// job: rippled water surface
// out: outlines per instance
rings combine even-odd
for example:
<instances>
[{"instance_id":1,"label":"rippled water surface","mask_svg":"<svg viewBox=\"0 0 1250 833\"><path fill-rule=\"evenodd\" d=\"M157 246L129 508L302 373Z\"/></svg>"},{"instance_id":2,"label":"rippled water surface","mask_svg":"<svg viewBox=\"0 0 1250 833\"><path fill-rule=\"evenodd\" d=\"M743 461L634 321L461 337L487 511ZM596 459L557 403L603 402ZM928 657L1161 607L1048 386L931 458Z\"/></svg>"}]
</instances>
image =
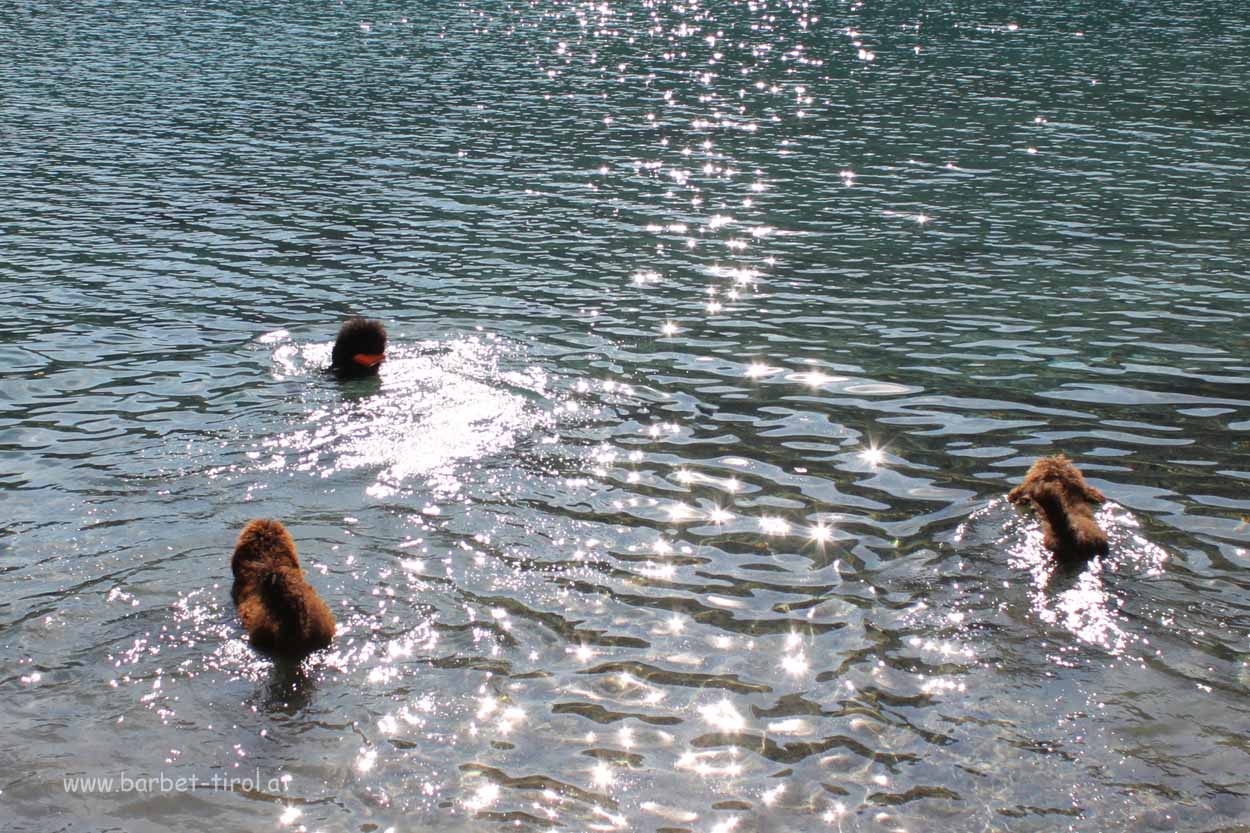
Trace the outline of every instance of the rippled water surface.
<instances>
[{"instance_id":1,"label":"rippled water surface","mask_svg":"<svg viewBox=\"0 0 1250 833\"><path fill-rule=\"evenodd\" d=\"M780 0L211 2L14 0L0 8L0 494L0 827L19 830L1009 831L1250 831L1250 187L1250 5L1216 0L1038 0L1032 3ZM333 647L298 666L275 664L248 647L229 600L229 550L251 517L283 518L341 627ZM1097 516L1112 538L1110 555L1074 573L1052 568L1036 520L1003 499L1037 456L1064 451L1110 499ZM380 381L339 384L322 373L338 323L351 312L385 319L393 345ZM67 778L198 779L200 787L75 788Z\"/></svg>"}]
</instances>

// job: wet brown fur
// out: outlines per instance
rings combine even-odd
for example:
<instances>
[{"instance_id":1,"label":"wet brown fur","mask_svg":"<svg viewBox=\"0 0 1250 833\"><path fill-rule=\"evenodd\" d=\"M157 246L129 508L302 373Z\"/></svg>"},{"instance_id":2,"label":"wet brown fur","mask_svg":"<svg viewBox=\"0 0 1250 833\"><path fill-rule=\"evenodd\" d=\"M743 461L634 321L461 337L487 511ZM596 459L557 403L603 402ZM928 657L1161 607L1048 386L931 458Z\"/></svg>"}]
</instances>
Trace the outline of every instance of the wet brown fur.
<instances>
[{"instance_id":1,"label":"wet brown fur","mask_svg":"<svg viewBox=\"0 0 1250 833\"><path fill-rule=\"evenodd\" d=\"M232 597L243 624L256 648L277 655L298 657L328 646L336 632L336 623L330 609L306 580L300 566L294 542L282 523L276 520L252 520L245 526L238 539L231 562L234 579Z\"/></svg>"},{"instance_id":2,"label":"wet brown fur","mask_svg":"<svg viewBox=\"0 0 1250 833\"><path fill-rule=\"evenodd\" d=\"M1045 547L1063 561L1082 561L1108 552L1108 540L1106 534L1093 518L1093 505L1105 501L1105 496L1097 489L1087 483L1079 469L1062 454L1037 460L1028 471L1022 483L1010 491L1007 497L1013 504L1030 503L1037 509L1042 521Z\"/></svg>"},{"instance_id":3,"label":"wet brown fur","mask_svg":"<svg viewBox=\"0 0 1250 833\"><path fill-rule=\"evenodd\" d=\"M377 375L381 365L364 366L352 359L357 354L384 354L387 343L387 335L383 324L376 320L353 317L344 322L338 334L332 351L331 362L331 369L339 378L360 378Z\"/></svg>"}]
</instances>

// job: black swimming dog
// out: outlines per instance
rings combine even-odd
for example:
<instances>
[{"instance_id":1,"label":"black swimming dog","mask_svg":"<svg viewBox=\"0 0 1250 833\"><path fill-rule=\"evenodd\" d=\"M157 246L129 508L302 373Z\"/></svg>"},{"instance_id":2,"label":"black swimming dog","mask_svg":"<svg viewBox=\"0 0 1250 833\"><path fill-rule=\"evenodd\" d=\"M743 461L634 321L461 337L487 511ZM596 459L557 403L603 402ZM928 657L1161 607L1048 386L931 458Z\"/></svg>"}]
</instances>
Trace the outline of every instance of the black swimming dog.
<instances>
[{"instance_id":1,"label":"black swimming dog","mask_svg":"<svg viewBox=\"0 0 1250 833\"><path fill-rule=\"evenodd\" d=\"M362 378L377 375L384 358L387 344L387 335L384 327L379 321L353 317L343 324L338 334L331 356L331 370L340 379Z\"/></svg>"}]
</instances>

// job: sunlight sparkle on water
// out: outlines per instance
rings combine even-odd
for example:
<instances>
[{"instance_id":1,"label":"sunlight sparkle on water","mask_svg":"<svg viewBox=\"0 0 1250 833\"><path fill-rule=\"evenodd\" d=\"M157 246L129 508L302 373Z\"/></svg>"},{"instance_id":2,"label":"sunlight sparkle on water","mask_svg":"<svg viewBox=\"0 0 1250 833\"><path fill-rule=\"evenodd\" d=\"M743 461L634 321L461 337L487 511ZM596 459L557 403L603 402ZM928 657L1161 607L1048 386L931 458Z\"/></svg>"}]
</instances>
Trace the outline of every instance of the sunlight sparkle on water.
<instances>
[{"instance_id":1,"label":"sunlight sparkle on water","mask_svg":"<svg viewBox=\"0 0 1250 833\"><path fill-rule=\"evenodd\" d=\"M366 491L374 498L390 498L418 476L435 480L438 487L452 492L460 489L457 471L462 463L505 448L535 418L524 397L508 391L517 385L539 393L546 384L540 373L525 372L509 374L510 386L496 384L501 375L500 361L508 352L495 337L473 336L444 343L438 357L397 349L393 357L388 355L386 385L378 395L339 409L320 409L311 414L308 425L266 441L264 449L274 461L265 468L293 467L319 472L323 478L345 469L377 469L376 481ZM317 345L316 362L327 360L329 345ZM331 448L338 452L333 469L322 462Z\"/></svg>"},{"instance_id":2,"label":"sunlight sparkle on water","mask_svg":"<svg viewBox=\"0 0 1250 833\"><path fill-rule=\"evenodd\" d=\"M690 823L696 821L699 817L697 813L670 806L662 805L654 801L645 801L640 806L641 810L658 815L673 822Z\"/></svg>"},{"instance_id":3,"label":"sunlight sparkle on water","mask_svg":"<svg viewBox=\"0 0 1250 833\"><path fill-rule=\"evenodd\" d=\"M846 814L846 805L841 802L837 802L822 815L822 820L830 824L839 821L841 817Z\"/></svg>"},{"instance_id":4,"label":"sunlight sparkle on water","mask_svg":"<svg viewBox=\"0 0 1250 833\"><path fill-rule=\"evenodd\" d=\"M765 516L759 519L759 525L762 531L768 535L783 536L788 534L790 529L790 524L783 518L775 516Z\"/></svg>"},{"instance_id":5,"label":"sunlight sparkle on water","mask_svg":"<svg viewBox=\"0 0 1250 833\"><path fill-rule=\"evenodd\" d=\"M647 562L638 569L640 574L647 577L662 580L670 580L676 575L676 567L671 564L657 564L653 562Z\"/></svg>"},{"instance_id":6,"label":"sunlight sparkle on water","mask_svg":"<svg viewBox=\"0 0 1250 833\"><path fill-rule=\"evenodd\" d=\"M709 777L718 775L733 776L739 775L743 769L741 764L737 759L737 749L704 751L699 752L691 751L684 752L675 763L676 768L682 770L691 770L703 777ZM717 761L723 761L718 766Z\"/></svg>"},{"instance_id":7,"label":"sunlight sparkle on water","mask_svg":"<svg viewBox=\"0 0 1250 833\"><path fill-rule=\"evenodd\" d=\"M692 519L694 513L691 507L683 503L675 503L666 508L670 521L680 521Z\"/></svg>"},{"instance_id":8,"label":"sunlight sparkle on water","mask_svg":"<svg viewBox=\"0 0 1250 833\"><path fill-rule=\"evenodd\" d=\"M592 772L592 781L596 787L608 787L615 783L616 780L615 775L608 764L604 762L600 762L594 768Z\"/></svg>"},{"instance_id":9,"label":"sunlight sparkle on water","mask_svg":"<svg viewBox=\"0 0 1250 833\"><path fill-rule=\"evenodd\" d=\"M795 653L783 656L780 665L783 671L788 674L794 676L800 675L806 672L809 668L810 664L804 653L800 651Z\"/></svg>"},{"instance_id":10,"label":"sunlight sparkle on water","mask_svg":"<svg viewBox=\"0 0 1250 833\"><path fill-rule=\"evenodd\" d=\"M921 691L928 695L935 695L948 692L961 693L966 692L966 683L961 680L946 678L933 678L925 681L921 687Z\"/></svg>"},{"instance_id":11,"label":"sunlight sparkle on water","mask_svg":"<svg viewBox=\"0 0 1250 833\"><path fill-rule=\"evenodd\" d=\"M1114 655L1122 654L1131 638L1120 625L1119 600L1106 589L1100 569L1088 569L1081 573L1074 585L1055 596L1049 585L1048 578L1034 578L1039 588L1034 597L1034 606L1040 619L1051 624L1059 624L1083 642L1096 645Z\"/></svg>"},{"instance_id":12,"label":"sunlight sparkle on water","mask_svg":"<svg viewBox=\"0 0 1250 833\"><path fill-rule=\"evenodd\" d=\"M471 798L464 801L464 806L471 811L476 812L484 809L497 801L500 794L500 788L498 784L490 782L480 786Z\"/></svg>"},{"instance_id":13,"label":"sunlight sparkle on water","mask_svg":"<svg viewBox=\"0 0 1250 833\"><path fill-rule=\"evenodd\" d=\"M777 721L767 724L767 731L771 733L784 734L792 734L797 735L809 733L812 729L812 725L810 721L802 718L788 718L788 719Z\"/></svg>"},{"instance_id":14,"label":"sunlight sparkle on water","mask_svg":"<svg viewBox=\"0 0 1250 833\"><path fill-rule=\"evenodd\" d=\"M737 710L729 699L722 699L716 702L699 707L699 712L704 721L723 732L738 732L745 728L746 722L743 716Z\"/></svg>"},{"instance_id":15,"label":"sunlight sparkle on water","mask_svg":"<svg viewBox=\"0 0 1250 833\"><path fill-rule=\"evenodd\" d=\"M522 722L525 718L525 713L523 709L517 706L511 706L504 710L497 723L497 728L501 734L505 735L509 734L516 725Z\"/></svg>"}]
</instances>

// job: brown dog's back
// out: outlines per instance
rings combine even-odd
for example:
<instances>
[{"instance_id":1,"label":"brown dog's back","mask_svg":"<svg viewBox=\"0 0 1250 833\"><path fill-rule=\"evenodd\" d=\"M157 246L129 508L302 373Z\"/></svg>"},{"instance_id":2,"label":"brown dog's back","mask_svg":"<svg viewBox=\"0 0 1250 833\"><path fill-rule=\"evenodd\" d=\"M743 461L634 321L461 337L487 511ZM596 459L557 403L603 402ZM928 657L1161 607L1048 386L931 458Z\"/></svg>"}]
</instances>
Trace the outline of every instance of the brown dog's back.
<instances>
[{"instance_id":1,"label":"brown dog's back","mask_svg":"<svg viewBox=\"0 0 1250 833\"><path fill-rule=\"evenodd\" d=\"M242 622L254 646L262 650L288 656L301 656L329 645L336 631L336 623L329 608L306 580L299 564L294 542L283 525L277 520L252 520L241 532L232 557L234 580L232 596Z\"/></svg>"},{"instance_id":2,"label":"brown dog's back","mask_svg":"<svg viewBox=\"0 0 1250 833\"><path fill-rule=\"evenodd\" d=\"M1105 501L1104 495L1086 482L1080 470L1062 454L1036 460L1021 484L1009 492L1008 499L1014 503L1030 502L1038 510L1042 521L1045 547L1062 560L1081 561L1108 552L1108 538L1094 518L1093 505Z\"/></svg>"}]
</instances>

